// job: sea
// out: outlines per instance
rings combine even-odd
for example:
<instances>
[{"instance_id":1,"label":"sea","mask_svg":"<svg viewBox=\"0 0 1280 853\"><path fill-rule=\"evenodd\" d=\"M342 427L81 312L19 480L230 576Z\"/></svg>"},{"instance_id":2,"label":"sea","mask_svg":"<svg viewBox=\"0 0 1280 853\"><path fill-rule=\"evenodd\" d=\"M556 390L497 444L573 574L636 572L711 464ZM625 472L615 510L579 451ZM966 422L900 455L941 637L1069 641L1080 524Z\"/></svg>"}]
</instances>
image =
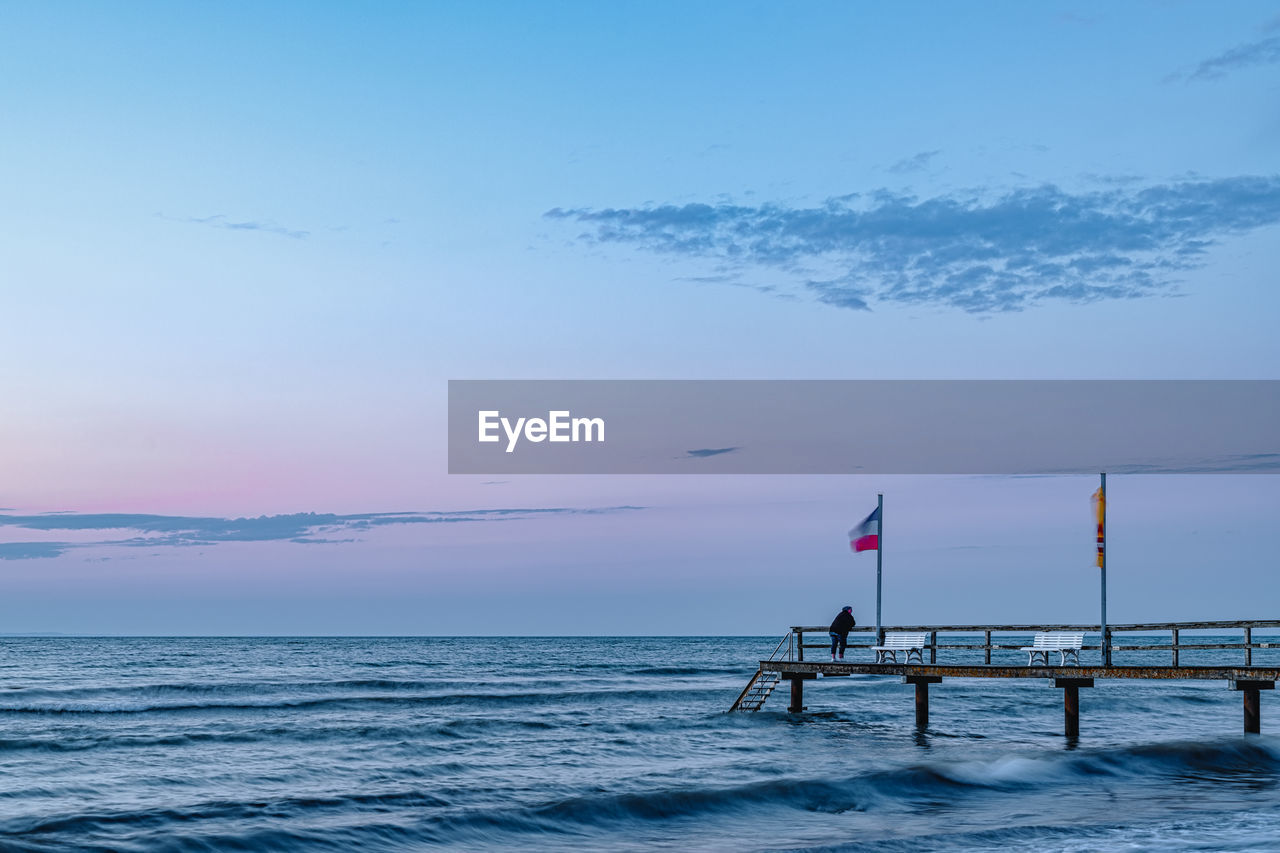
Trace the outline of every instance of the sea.
<instances>
[{"instance_id":1,"label":"sea","mask_svg":"<svg viewBox=\"0 0 1280 853\"><path fill-rule=\"evenodd\" d=\"M1242 697L1223 682L1104 682L1080 692L1080 737L1063 737L1062 693L1049 682L954 679L932 687L930 726L915 729L913 688L888 675L825 678L805 683L805 713L789 714L785 684L755 714L727 711L778 637L604 638L0 638L0 851L312 851L489 850L622 851L1280 851L1280 738L1280 700L1262 693L1262 736L1242 736ZM854 648L849 659L870 659L869 651Z\"/></svg>"}]
</instances>

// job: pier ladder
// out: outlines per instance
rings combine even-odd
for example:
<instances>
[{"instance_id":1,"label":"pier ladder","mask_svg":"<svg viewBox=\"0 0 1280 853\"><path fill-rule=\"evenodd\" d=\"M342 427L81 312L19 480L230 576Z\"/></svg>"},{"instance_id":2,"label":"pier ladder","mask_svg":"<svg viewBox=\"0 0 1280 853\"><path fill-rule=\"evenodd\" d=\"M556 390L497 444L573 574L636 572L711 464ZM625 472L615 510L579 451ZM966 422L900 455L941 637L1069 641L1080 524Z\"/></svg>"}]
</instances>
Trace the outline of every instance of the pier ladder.
<instances>
[{"instance_id":1,"label":"pier ladder","mask_svg":"<svg viewBox=\"0 0 1280 853\"><path fill-rule=\"evenodd\" d=\"M759 711L781 680L781 673L762 664L735 701L730 711ZM784 636L768 659L768 661L794 660L795 655L793 633L790 632Z\"/></svg>"}]
</instances>

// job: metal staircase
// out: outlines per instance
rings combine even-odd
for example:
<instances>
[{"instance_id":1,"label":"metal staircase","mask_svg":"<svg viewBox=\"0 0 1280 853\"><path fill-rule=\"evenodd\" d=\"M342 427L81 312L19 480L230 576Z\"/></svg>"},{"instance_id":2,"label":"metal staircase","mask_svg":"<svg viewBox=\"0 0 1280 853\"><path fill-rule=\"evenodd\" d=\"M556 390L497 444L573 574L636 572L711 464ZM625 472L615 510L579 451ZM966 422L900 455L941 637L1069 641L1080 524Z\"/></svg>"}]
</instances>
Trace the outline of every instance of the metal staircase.
<instances>
[{"instance_id":1,"label":"metal staircase","mask_svg":"<svg viewBox=\"0 0 1280 853\"><path fill-rule=\"evenodd\" d=\"M762 664L735 701L729 711L758 711L781 681L780 673L769 668L766 664ZM794 634L789 633L784 636L767 660L771 661L794 660Z\"/></svg>"}]
</instances>

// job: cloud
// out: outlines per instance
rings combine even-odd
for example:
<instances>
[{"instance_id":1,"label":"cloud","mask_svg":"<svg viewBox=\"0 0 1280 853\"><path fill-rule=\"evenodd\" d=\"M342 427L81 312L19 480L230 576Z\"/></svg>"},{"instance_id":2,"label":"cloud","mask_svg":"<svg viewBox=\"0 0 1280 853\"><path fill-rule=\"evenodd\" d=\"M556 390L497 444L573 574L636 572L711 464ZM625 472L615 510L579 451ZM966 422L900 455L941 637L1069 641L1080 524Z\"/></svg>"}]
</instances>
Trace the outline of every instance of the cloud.
<instances>
[{"instance_id":1,"label":"cloud","mask_svg":"<svg viewBox=\"0 0 1280 853\"><path fill-rule=\"evenodd\" d=\"M302 544L340 544L360 541L349 534L390 525L493 522L568 515L595 515L640 510L633 505L595 508L510 508L433 512L371 513L343 515L307 513L228 519L224 518L129 514L73 513L63 512L34 515L0 515L0 527L37 531L94 531L101 535L73 542L22 542L0 543L0 559L26 559L54 557L74 548L109 546L146 547L214 545L227 542L272 542L285 541ZM121 531L115 536L105 535L109 531Z\"/></svg>"},{"instance_id":2,"label":"cloud","mask_svg":"<svg viewBox=\"0 0 1280 853\"><path fill-rule=\"evenodd\" d=\"M836 307L868 311L875 303L946 306L974 313L1014 311L1052 301L1079 303L1170 294L1180 273L1201 266L1209 249L1223 238L1280 223L1280 176L1244 176L1157 184L1113 184L1094 191L1069 192L1052 185L1015 189L1000 195L944 195L922 198L886 190L836 197L814 207L689 203L613 209L553 209L545 217L586 226L579 240L596 245L619 244L651 252L714 261L719 276L732 272L740 281L767 269L786 274L790 290Z\"/></svg>"},{"instance_id":3,"label":"cloud","mask_svg":"<svg viewBox=\"0 0 1280 853\"><path fill-rule=\"evenodd\" d=\"M705 449L700 449L688 450L686 456L681 458L705 458L734 452L741 449L740 447L726 447L728 448Z\"/></svg>"},{"instance_id":4,"label":"cloud","mask_svg":"<svg viewBox=\"0 0 1280 853\"><path fill-rule=\"evenodd\" d=\"M212 227L240 231L257 231L275 234L293 239L305 239L311 235L309 231L290 229L267 222L230 220L224 215L219 214L206 217L190 217L180 220L189 223L206 225Z\"/></svg>"},{"instance_id":5,"label":"cloud","mask_svg":"<svg viewBox=\"0 0 1280 853\"><path fill-rule=\"evenodd\" d=\"M889 167L888 171L899 174L920 171L924 170L932 159L942 152L939 150L933 150L920 152L911 157L901 160Z\"/></svg>"},{"instance_id":6,"label":"cloud","mask_svg":"<svg viewBox=\"0 0 1280 853\"><path fill-rule=\"evenodd\" d=\"M50 543L17 542L13 543L0 543L0 560L9 560L49 558L58 556L66 551L71 546L66 543Z\"/></svg>"},{"instance_id":7,"label":"cloud","mask_svg":"<svg viewBox=\"0 0 1280 853\"><path fill-rule=\"evenodd\" d=\"M1088 28L1092 28L1096 23L1096 19L1071 12L1061 12L1055 16L1055 20L1061 24L1075 25Z\"/></svg>"},{"instance_id":8,"label":"cloud","mask_svg":"<svg viewBox=\"0 0 1280 853\"><path fill-rule=\"evenodd\" d=\"M725 285L753 290L792 302L796 299L795 295L774 285L741 280L737 273L732 271L724 271L707 275L678 277L677 280L703 285Z\"/></svg>"},{"instance_id":9,"label":"cloud","mask_svg":"<svg viewBox=\"0 0 1280 853\"><path fill-rule=\"evenodd\" d=\"M1201 62L1187 77L1188 81L1218 79L1232 71L1258 65L1266 65L1280 63L1280 36L1273 36L1257 41L1239 45L1216 56ZM1177 79L1179 75L1174 74L1171 79Z\"/></svg>"}]
</instances>

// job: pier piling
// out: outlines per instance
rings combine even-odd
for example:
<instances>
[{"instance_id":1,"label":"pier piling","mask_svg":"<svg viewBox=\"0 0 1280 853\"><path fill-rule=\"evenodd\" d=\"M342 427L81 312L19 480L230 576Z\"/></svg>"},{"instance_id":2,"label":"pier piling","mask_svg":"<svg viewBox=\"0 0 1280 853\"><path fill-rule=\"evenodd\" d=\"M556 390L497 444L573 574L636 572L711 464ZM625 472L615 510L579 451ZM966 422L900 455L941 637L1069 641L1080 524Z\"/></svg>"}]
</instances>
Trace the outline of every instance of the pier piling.
<instances>
[{"instance_id":1,"label":"pier piling","mask_svg":"<svg viewBox=\"0 0 1280 853\"><path fill-rule=\"evenodd\" d=\"M1244 716L1244 733L1249 734L1260 734L1260 695L1257 689L1247 689L1243 692Z\"/></svg>"},{"instance_id":2,"label":"pier piling","mask_svg":"<svg viewBox=\"0 0 1280 853\"><path fill-rule=\"evenodd\" d=\"M1245 680L1236 679L1231 682L1232 688L1240 691L1243 696L1243 730L1245 734L1260 734L1260 690L1274 689L1275 682L1271 681Z\"/></svg>"},{"instance_id":3,"label":"pier piling","mask_svg":"<svg viewBox=\"0 0 1280 853\"><path fill-rule=\"evenodd\" d=\"M1064 733L1066 737L1073 738L1079 736L1079 687L1094 687L1094 680L1090 678L1056 678L1055 687L1063 689L1064 699Z\"/></svg>"},{"instance_id":4,"label":"pier piling","mask_svg":"<svg viewBox=\"0 0 1280 853\"><path fill-rule=\"evenodd\" d=\"M942 676L921 676L909 675L903 677L903 683L915 685L915 724L918 729L924 729L928 728L929 710L929 685L942 682Z\"/></svg>"},{"instance_id":5,"label":"pier piling","mask_svg":"<svg viewBox=\"0 0 1280 853\"><path fill-rule=\"evenodd\" d=\"M816 678L816 673L796 673L783 675L790 683L790 702L787 710L792 713L798 713L805 710L803 703L803 680Z\"/></svg>"}]
</instances>

